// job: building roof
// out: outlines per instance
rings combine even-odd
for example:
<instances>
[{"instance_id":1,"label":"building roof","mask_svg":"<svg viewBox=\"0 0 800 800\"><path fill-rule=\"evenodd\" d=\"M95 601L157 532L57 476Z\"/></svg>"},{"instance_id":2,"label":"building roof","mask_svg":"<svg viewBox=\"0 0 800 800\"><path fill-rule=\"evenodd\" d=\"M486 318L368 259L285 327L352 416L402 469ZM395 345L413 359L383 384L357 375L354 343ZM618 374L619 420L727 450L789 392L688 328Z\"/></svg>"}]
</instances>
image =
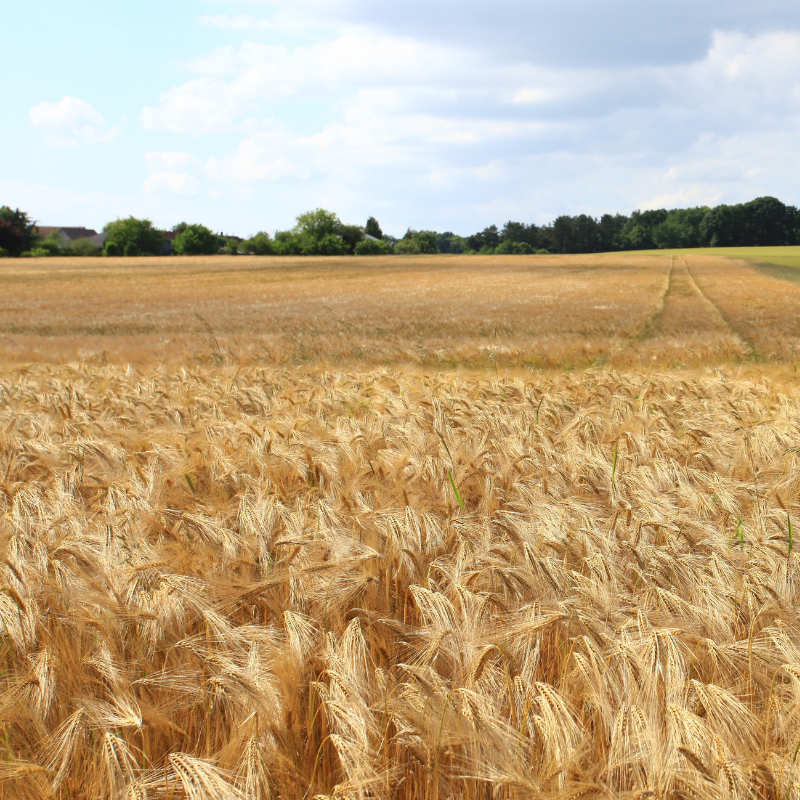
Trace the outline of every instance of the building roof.
<instances>
[{"instance_id":1,"label":"building roof","mask_svg":"<svg viewBox=\"0 0 800 800\"><path fill-rule=\"evenodd\" d=\"M42 236L47 237L55 234L73 240L92 237L97 235L96 230L80 227L45 226L36 226L36 232Z\"/></svg>"}]
</instances>

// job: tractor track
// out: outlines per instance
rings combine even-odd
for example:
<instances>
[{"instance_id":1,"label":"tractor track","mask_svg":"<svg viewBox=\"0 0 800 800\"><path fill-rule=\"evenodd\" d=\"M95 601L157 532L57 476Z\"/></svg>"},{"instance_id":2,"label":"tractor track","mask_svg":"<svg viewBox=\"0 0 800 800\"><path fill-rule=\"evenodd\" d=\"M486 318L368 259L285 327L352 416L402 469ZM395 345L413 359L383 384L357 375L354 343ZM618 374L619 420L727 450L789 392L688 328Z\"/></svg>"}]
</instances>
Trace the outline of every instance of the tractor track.
<instances>
[{"instance_id":1,"label":"tractor track","mask_svg":"<svg viewBox=\"0 0 800 800\"><path fill-rule=\"evenodd\" d=\"M752 340L734 327L725 316L719 308L702 290L696 280L685 258L681 256L687 275L698 295L702 298L718 319L732 335L738 338L747 354L750 359L757 359L759 354Z\"/></svg>"},{"instance_id":2,"label":"tractor track","mask_svg":"<svg viewBox=\"0 0 800 800\"><path fill-rule=\"evenodd\" d=\"M748 360L757 356L753 344L730 324L719 309L700 288L683 256L672 256L662 293L652 314L609 360L620 361L636 356L641 361L650 362L654 361L680 364L716 354Z\"/></svg>"}]
</instances>

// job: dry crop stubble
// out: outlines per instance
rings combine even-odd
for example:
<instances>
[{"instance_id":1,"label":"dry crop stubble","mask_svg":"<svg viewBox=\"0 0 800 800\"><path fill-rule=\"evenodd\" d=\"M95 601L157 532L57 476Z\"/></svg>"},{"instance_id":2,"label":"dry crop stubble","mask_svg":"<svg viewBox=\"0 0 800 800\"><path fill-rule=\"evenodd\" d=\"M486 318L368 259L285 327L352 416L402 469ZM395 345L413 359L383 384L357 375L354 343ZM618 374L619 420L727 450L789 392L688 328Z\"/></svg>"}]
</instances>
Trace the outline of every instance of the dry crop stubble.
<instances>
[{"instance_id":1,"label":"dry crop stubble","mask_svg":"<svg viewBox=\"0 0 800 800\"><path fill-rule=\"evenodd\" d=\"M5 798L226 798L643 797L799 797L800 693L800 570L787 525L798 517L800 415L795 388L744 378L603 372L504 380L380 371L336 373L195 367L175 373L94 365L76 369L39 367L7 374L0 386L0 501L3 554L0 602L3 672L0 790Z\"/></svg>"}]
</instances>

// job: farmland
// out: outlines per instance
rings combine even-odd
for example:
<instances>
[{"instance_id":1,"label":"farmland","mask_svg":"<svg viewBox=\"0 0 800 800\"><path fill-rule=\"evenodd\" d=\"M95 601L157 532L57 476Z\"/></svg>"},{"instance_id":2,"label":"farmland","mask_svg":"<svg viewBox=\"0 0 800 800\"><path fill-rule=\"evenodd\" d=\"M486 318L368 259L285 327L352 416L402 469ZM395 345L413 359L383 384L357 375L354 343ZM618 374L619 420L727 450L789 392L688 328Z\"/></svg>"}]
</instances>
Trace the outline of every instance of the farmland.
<instances>
[{"instance_id":1,"label":"farmland","mask_svg":"<svg viewBox=\"0 0 800 800\"><path fill-rule=\"evenodd\" d=\"M657 363L669 366L739 362L789 363L800 337L797 315L800 285L745 262L721 256L658 251L646 254L513 257L449 256L370 259L249 258L147 259L30 259L7 262L0 269L0 333L5 363L64 363L90 359L127 364L224 363L230 365L416 365L428 368L572 368L605 363L626 366Z\"/></svg>"},{"instance_id":2,"label":"farmland","mask_svg":"<svg viewBox=\"0 0 800 800\"><path fill-rule=\"evenodd\" d=\"M800 284L756 264L719 253L663 252L591 256L349 259L22 260L0 264L0 491L2 688L0 798L396 798L663 797L800 798L800 617L800 505L800 416L796 378Z\"/></svg>"}]
</instances>

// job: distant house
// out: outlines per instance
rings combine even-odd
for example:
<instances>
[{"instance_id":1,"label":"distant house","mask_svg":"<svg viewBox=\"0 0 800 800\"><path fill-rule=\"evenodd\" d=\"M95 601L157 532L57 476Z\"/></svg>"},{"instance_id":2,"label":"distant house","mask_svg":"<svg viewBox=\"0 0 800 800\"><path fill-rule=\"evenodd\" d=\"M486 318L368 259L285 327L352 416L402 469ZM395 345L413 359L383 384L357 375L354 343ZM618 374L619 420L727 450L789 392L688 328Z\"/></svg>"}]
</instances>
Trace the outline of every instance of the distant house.
<instances>
[{"instance_id":1,"label":"distant house","mask_svg":"<svg viewBox=\"0 0 800 800\"><path fill-rule=\"evenodd\" d=\"M172 245L174 241L179 234L179 232L173 231L159 231L165 240L161 253L163 255L172 255Z\"/></svg>"},{"instance_id":2,"label":"distant house","mask_svg":"<svg viewBox=\"0 0 800 800\"><path fill-rule=\"evenodd\" d=\"M62 240L64 244L80 239L86 238L91 239L100 235L93 229L88 229L84 227L39 226L36 226L35 232L44 238L48 238L54 236Z\"/></svg>"}]
</instances>

